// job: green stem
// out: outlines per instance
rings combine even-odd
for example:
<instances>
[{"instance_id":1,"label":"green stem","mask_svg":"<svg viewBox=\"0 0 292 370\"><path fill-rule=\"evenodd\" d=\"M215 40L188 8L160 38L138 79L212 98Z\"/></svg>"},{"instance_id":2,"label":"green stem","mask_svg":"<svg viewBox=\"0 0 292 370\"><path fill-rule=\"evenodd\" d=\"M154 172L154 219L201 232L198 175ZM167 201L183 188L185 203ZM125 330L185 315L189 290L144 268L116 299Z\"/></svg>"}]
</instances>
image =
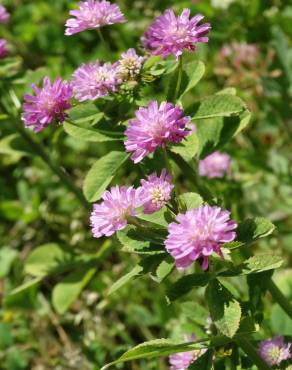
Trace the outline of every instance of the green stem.
<instances>
[{"instance_id":1,"label":"green stem","mask_svg":"<svg viewBox=\"0 0 292 370\"><path fill-rule=\"evenodd\" d=\"M12 121L17 130L33 150L43 161L51 170L52 172L56 174L63 184L73 193L74 193L77 198L80 202L86 209L90 209L89 203L88 203L80 189L76 187L72 180L68 176L62 168L55 164L39 142L29 134L23 126L17 119L10 116L10 121Z\"/></svg>"},{"instance_id":2,"label":"green stem","mask_svg":"<svg viewBox=\"0 0 292 370\"><path fill-rule=\"evenodd\" d=\"M292 320L292 305L279 289L273 281L271 278L270 281L268 284L268 289L273 298L281 307Z\"/></svg>"},{"instance_id":3,"label":"green stem","mask_svg":"<svg viewBox=\"0 0 292 370\"><path fill-rule=\"evenodd\" d=\"M108 44L104 38L104 37L100 28L98 28L97 31L102 44L103 44L104 47L106 52L109 53L110 53L110 49Z\"/></svg>"},{"instance_id":4,"label":"green stem","mask_svg":"<svg viewBox=\"0 0 292 370\"><path fill-rule=\"evenodd\" d=\"M235 340L237 341L236 342L253 362L258 368L260 370L271 370L271 369L267 364L259 355L257 351L251 343L245 338L239 338Z\"/></svg>"},{"instance_id":5,"label":"green stem","mask_svg":"<svg viewBox=\"0 0 292 370\"><path fill-rule=\"evenodd\" d=\"M163 154L166 167L168 172L172 179L173 181L174 179L174 175L172 169L171 162L170 164L169 158L166 147L163 147ZM179 199L179 195L177 191L177 187L175 185L174 189L175 199L172 205L176 214L178 212L178 210L182 210L183 208L180 204Z\"/></svg>"},{"instance_id":6,"label":"green stem","mask_svg":"<svg viewBox=\"0 0 292 370\"><path fill-rule=\"evenodd\" d=\"M175 91L174 100L175 104L177 100L178 99L181 86L182 79L183 65L183 58L182 54L179 58L178 65L178 76L176 88Z\"/></svg>"}]
</instances>

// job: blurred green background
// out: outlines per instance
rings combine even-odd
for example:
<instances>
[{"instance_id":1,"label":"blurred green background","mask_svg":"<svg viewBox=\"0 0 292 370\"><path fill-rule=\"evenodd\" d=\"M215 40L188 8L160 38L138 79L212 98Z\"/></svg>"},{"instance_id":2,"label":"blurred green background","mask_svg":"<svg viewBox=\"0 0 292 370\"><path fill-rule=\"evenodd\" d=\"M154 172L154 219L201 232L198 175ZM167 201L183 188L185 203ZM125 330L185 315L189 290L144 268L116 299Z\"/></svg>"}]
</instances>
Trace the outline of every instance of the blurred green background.
<instances>
[{"instance_id":1,"label":"blurred green background","mask_svg":"<svg viewBox=\"0 0 292 370\"><path fill-rule=\"evenodd\" d=\"M89 213L59 181L45 164L18 135L12 122L0 112L0 300L3 296L0 312L0 370L97 369L118 356L131 346L150 339L168 337L180 338L183 333L196 332L198 337L205 336L207 313L201 288L185 297L183 303L167 305L164 295L166 288L148 277L136 279L108 297L108 288L137 262L136 256L121 252L117 240L99 240L92 238L89 226ZM112 52L108 54L101 44L96 31L89 31L70 37L64 36L64 26L69 10L74 8L78 2L66 0L8 0L2 2L12 15L9 25L0 25L0 36L9 40L11 56L0 63L0 78L11 84L20 102L32 82L39 83L44 75L68 77L83 62L97 59L115 61L128 47L136 47L142 55L140 38L152 20L168 7L173 7L177 13L185 7L191 8L192 14L201 12L212 25L209 43L200 47L195 57L206 62L206 74L193 92L190 102L230 86L235 87L239 96L245 100L253 114L249 129L223 148L232 156L233 176L229 179L206 181L213 193L239 218L263 216L274 222L277 228L273 236L257 245L258 250L275 250L284 256L285 266L273 277L283 292L292 299L291 261L292 243L292 111L292 2L288 0L236 0L227 8L216 7L207 0L194 1L146 0L116 0L129 22L104 28L103 33ZM65 168L80 189L87 172L96 159L117 145L82 142L68 136L62 127L50 127L36 136L56 163ZM264 304L265 309L261 335L268 337L277 334L292 335L292 323L267 294ZM235 42L256 44L258 52L251 64L243 62L236 66L231 59L220 57L220 49ZM41 257L46 261L54 253L65 259L64 268L48 276L43 275L39 262L40 256L29 257L36 248L44 245ZM136 362L116 367L120 369L168 369L167 362L161 359ZM115 183L137 183L140 175L131 163L114 179ZM247 299L247 288L239 277L230 282L234 294ZM82 270L88 271L86 256L96 256L97 272L87 280ZM62 283L70 287L68 294L76 298L69 307L57 301L63 297ZM159 97L163 85L158 78L149 88L149 93ZM178 182L183 190L190 185L177 167ZM112 111L113 116L117 114L122 118L124 112ZM8 297L10 292L19 286L23 287ZM192 317L194 310L200 319ZM133 110L127 112L130 118ZM101 109L102 103L96 105Z\"/></svg>"}]
</instances>

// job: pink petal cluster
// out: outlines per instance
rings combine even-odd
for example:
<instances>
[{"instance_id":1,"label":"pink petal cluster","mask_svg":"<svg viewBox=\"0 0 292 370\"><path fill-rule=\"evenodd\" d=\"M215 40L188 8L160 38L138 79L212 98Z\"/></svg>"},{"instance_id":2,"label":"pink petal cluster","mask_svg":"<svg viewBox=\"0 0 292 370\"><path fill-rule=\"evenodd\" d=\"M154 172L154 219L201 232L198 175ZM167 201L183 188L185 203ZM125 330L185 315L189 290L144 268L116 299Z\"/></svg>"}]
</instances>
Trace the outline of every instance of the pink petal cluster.
<instances>
[{"instance_id":1,"label":"pink petal cluster","mask_svg":"<svg viewBox=\"0 0 292 370\"><path fill-rule=\"evenodd\" d=\"M34 84L32 85L35 95L25 95L24 98L25 102L23 106L24 113L22 115L22 119L26 127L31 128L36 132L39 132L49 125L52 121L63 122L67 115L65 111L71 107L70 100L73 95L73 90L71 84L58 78L52 83L48 77L45 77L43 81L43 86L41 89Z\"/></svg>"},{"instance_id":2,"label":"pink petal cluster","mask_svg":"<svg viewBox=\"0 0 292 370\"><path fill-rule=\"evenodd\" d=\"M7 11L5 7L4 6L0 4L0 23L7 23L9 21L10 15Z\"/></svg>"},{"instance_id":3,"label":"pink petal cluster","mask_svg":"<svg viewBox=\"0 0 292 370\"><path fill-rule=\"evenodd\" d=\"M200 349L202 350L197 350L186 352L176 353L169 356L170 370L187 370L192 363L193 363L208 350L206 349ZM193 334L192 337L185 336L185 342L195 342L195 337Z\"/></svg>"},{"instance_id":4,"label":"pink petal cluster","mask_svg":"<svg viewBox=\"0 0 292 370\"><path fill-rule=\"evenodd\" d=\"M94 204L93 210L90 218L93 236L97 238L104 236L111 236L117 231L124 229L127 224L127 217L136 215L136 209L141 206L140 190L132 187L123 187L115 186L110 189L110 191L105 191L102 197L103 201L101 204Z\"/></svg>"},{"instance_id":5,"label":"pink petal cluster","mask_svg":"<svg viewBox=\"0 0 292 370\"><path fill-rule=\"evenodd\" d=\"M7 41L4 39L0 39L0 59L2 59L6 57L8 53L7 46Z\"/></svg>"},{"instance_id":6,"label":"pink petal cluster","mask_svg":"<svg viewBox=\"0 0 292 370\"><path fill-rule=\"evenodd\" d=\"M146 180L141 180L141 198L143 202L144 210L144 214L151 214L161 209L171 198L171 193L174 187L171 180L171 176L167 173L165 169L163 169L159 178L156 173L151 174Z\"/></svg>"},{"instance_id":7,"label":"pink petal cluster","mask_svg":"<svg viewBox=\"0 0 292 370\"><path fill-rule=\"evenodd\" d=\"M235 230L237 225L234 221L230 219L230 212L214 206L205 205L188 211L184 214L178 214L176 221L169 224L168 229L168 236L165 242L166 249L175 260L177 269L184 269L191 265L195 260L199 260L204 271L208 268L208 257L214 252L223 258L220 245L234 240L236 236Z\"/></svg>"},{"instance_id":8,"label":"pink petal cluster","mask_svg":"<svg viewBox=\"0 0 292 370\"><path fill-rule=\"evenodd\" d=\"M74 92L75 97L78 101L82 102L88 100L95 100L99 98L107 95L112 92L116 91L118 85L122 83L122 81L119 77L117 73L117 65L109 63L102 64L97 60L95 63L91 62L87 64L82 64L72 75L73 79L72 84Z\"/></svg>"},{"instance_id":9,"label":"pink petal cluster","mask_svg":"<svg viewBox=\"0 0 292 370\"><path fill-rule=\"evenodd\" d=\"M125 146L127 151L132 153L131 159L136 163L140 162L145 157L156 150L158 147L162 147L169 143L179 143L190 133L185 129L191 118L183 116L183 111L180 107L167 102L162 102L159 106L157 101L151 101L148 106L139 108L136 112L136 118L130 120L129 125L125 133L127 138L125 142Z\"/></svg>"},{"instance_id":10,"label":"pink petal cluster","mask_svg":"<svg viewBox=\"0 0 292 370\"><path fill-rule=\"evenodd\" d=\"M153 24L152 24L144 35L143 40L145 48L150 50L153 55L160 55L166 57L172 54L177 58L183 53L183 49L194 51L196 48L196 44L200 42L207 43L208 39L207 35L211 27L208 23L199 25L199 22L204 18L200 13L190 19L190 9L184 9L181 15L177 17L172 9L167 9L164 14L158 17Z\"/></svg>"},{"instance_id":11,"label":"pink petal cluster","mask_svg":"<svg viewBox=\"0 0 292 370\"><path fill-rule=\"evenodd\" d=\"M291 358L292 356L290 351L291 343L287 343L287 345L284 341L284 338L281 336L277 336L273 338L272 339L263 341L260 343L259 350L260 355L265 362L267 362L267 364L271 366L278 365L283 361Z\"/></svg>"},{"instance_id":12,"label":"pink petal cluster","mask_svg":"<svg viewBox=\"0 0 292 370\"><path fill-rule=\"evenodd\" d=\"M104 0L101 1L97 0L88 0L86 1L81 1L79 4L79 9L70 11L70 15L74 17L69 19L68 19L65 25L66 27L65 35L69 36L83 31L89 29L94 29L99 28L106 25L111 25L117 23L123 23L126 21L124 16L121 11L118 5L112 4L108 1Z\"/></svg>"},{"instance_id":13,"label":"pink petal cluster","mask_svg":"<svg viewBox=\"0 0 292 370\"><path fill-rule=\"evenodd\" d=\"M133 79L139 74L143 64L144 58L140 56L136 53L135 49L131 48L125 52L121 55L121 59L118 61L117 66L117 70L120 77L124 80Z\"/></svg>"},{"instance_id":14,"label":"pink petal cluster","mask_svg":"<svg viewBox=\"0 0 292 370\"><path fill-rule=\"evenodd\" d=\"M225 153L222 153L218 151L216 151L202 160L199 161L199 175L201 176L205 176L209 178L220 178L224 177L225 174L230 174L231 172L231 159L229 155Z\"/></svg>"}]
</instances>

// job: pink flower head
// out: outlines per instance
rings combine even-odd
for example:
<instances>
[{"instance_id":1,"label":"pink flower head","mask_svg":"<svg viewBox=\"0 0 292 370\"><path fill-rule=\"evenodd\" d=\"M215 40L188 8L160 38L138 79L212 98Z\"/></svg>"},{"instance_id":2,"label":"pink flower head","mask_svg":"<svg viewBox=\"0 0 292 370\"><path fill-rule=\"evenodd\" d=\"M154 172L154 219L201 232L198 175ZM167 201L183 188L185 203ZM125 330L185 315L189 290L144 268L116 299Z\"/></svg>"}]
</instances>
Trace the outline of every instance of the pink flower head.
<instances>
[{"instance_id":1,"label":"pink flower head","mask_svg":"<svg viewBox=\"0 0 292 370\"><path fill-rule=\"evenodd\" d=\"M4 39L0 39L0 59L2 59L6 57L8 52L7 47L7 41Z\"/></svg>"},{"instance_id":2,"label":"pink flower head","mask_svg":"<svg viewBox=\"0 0 292 370\"><path fill-rule=\"evenodd\" d=\"M9 21L10 15L7 11L5 7L4 6L0 4L0 23L7 23Z\"/></svg>"},{"instance_id":3,"label":"pink flower head","mask_svg":"<svg viewBox=\"0 0 292 370\"><path fill-rule=\"evenodd\" d=\"M183 116L183 110L178 106L174 106L172 103L162 102L159 107L157 101L151 101L147 107L140 107L136 112L136 118L130 120L129 125L125 133L127 137L125 144L126 150L133 153L131 158L136 163L140 162L145 157L156 150L157 147L165 146L168 143L179 143L190 133L185 129L191 118Z\"/></svg>"},{"instance_id":4,"label":"pink flower head","mask_svg":"<svg viewBox=\"0 0 292 370\"><path fill-rule=\"evenodd\" d=\"M140 189L137 190L132 187L122 187L116 186L105 192L102 197L103 201L101 204L94 204L93 210L90 218L93 235L97 238L104 236L110 236L116 232L125 228L127 224L127 216L136 216L136 209L141 206L142 203L140 199Z\"/></svg>"},{"instance_id":5,"label":"pink flower head","mask_svg":"<svg viewBox=\"0 0 292 370\"><path fill-rule=\"evenodd\" d=\"M96 99L107 95L111 92L116 91L118 85L122 82L119 78L117 74L117 66L110 63L105 63L102 66L98 60L95 63L91 62L87 64L82 64L73 74L73 79L72 84L74 92L75 98L81 102L88 100L96 100Z\"/></svg>"},{"instance_id":6,"label":"pink flower head","mask_svg":"<svg viewBox=\"0 0 292 370\"><path fill-rule=\"evenodd\" d=\"M89 0L85 1L81 1L79 4L79 9L70 11L70 15L74 17L67 20L66 25L65 23L66 28L65 35L69 36L83 31L89 29L94 29L99 28L106 25L111 25L117 23L123 23L126 21L124 16L121 11L118 5L112 4L108 1L104 0Z\"/></svg>"},{"instance_id":7,"label":"pink flower head","mask_svg":"<svg viewBox=\"0 0 292 370\"><path fill-rule=\"evenodd\" d=\"M135 49L131 48L125 52L121 55L121 59L118 62L118 66L117 68L119 76L124 80L130 79L134 79L140 72L144 59L143 57L137 55Z\"/></svg>"},{"instance_id":8,"label":"pink flower head","mask_svg":"<svg viewBox=\"0 0 292 370\"><path fill-rule=\"evenodd\" d=\"M43 85L42 89L38 88L35 84L31 85L36 95L24 95L25 102L23 106L24 113L22 115L22 119L24 122L25 126L33 129L33 131L38 132L42 130L50 124L54 119L58 122L63 122L67 115L65 111L71 107L70 100L73 95L73 90L71 84L58 77L52 84L48 76L43 79Z\"/></svg>"},{"instance_id":9,"label":"pink flower head","mask_svg":"<svg viewBox=\"0 0 292 370\"><path fill-rule=\"evenodd\" d=\"M171 181L171 176L167 174L166 170L163 169L159 178L156 173L151 174L146 180L141 180L141 197L143 201L144 211L145 214L151 214L157 211L163 207L171 198L171 193L174 187Z\"/></svg>"},{"instance_id":10,"label":"pink flower head","mask_svg":"<svg viewBox=\"0 0 292 370\"><path fill-rule=\"evenodd\" d=\"M187 370L192 363L193 363L207 351L207 349L201 349L199 350L195 350L187 352L176 353L169 356L170 370ZM195 342L195 337L193 334L192 337L186 336L185 337L185 342Z\"/></svg>"},{"instance_id":11,"label":"pink flower head","mask_svg":"<svg viewBox=\"0 0 292 370\"><path fill-rule=\"evenodd\" d=\"M152 24L144 35L143 39L144 45L154 55L160 55L166 57L172 54L177 58L181 55L184 49L191 51L196 50L196 44L200 42L207 43L208 39L207 35L211 27L209 23L199 25L199 22L205 17L199 14L190 19L190 9L184 9L181 15L177 17L172 9L167 9L164 14L158 17L153 24Z\"/></svg>"},{"instance_id":12,"label":"pink flower head","mask_svg":"<svg viewBox=\"0 0 292 370\"><path fill-rule=\"evenodd\" d=\"M199 259L203 270L208 269L208 257L214 252L223 257L220 246L221 243L225 243L233 241L237 235L234 231L238 225L230 218L230 212L222 209L219 207L206 205L188 211L184 214L178 214L176 221L169 224L168 230L169 234L165 242L166 249L172 256L175 259L177 268L182 269L186 268L192 264L192 262Z\"/></svg>"},{"instance_id":13,"label":"pink flower head","mask_svg":"<svg viewBox=\"0 0 292 370\"><path fill-rule=\"evenodd\" d=\"M269 340L263 341L260 343L259 350L260 355L265 362L267 362L267 364L271 366L278 365L284 360L290 359L292 357L290 351L291 343L284 343L284 338L281 336L275 336L275 337Z\"/></svg>"},{"instance_id":14,"label":"pink flower head","mask_svg":"<svg viewBox=\"0 0 292 370\"><path fill-rule=\"evenodd\" d=\"M225 174L230 174L231 172L231 159L229 155L225 153L222 153L218 151L216 151L204 159L199 161L199 172L200 176L205 176L211 178L220 178L224 177Z\"/></svg>"}]
</instances>

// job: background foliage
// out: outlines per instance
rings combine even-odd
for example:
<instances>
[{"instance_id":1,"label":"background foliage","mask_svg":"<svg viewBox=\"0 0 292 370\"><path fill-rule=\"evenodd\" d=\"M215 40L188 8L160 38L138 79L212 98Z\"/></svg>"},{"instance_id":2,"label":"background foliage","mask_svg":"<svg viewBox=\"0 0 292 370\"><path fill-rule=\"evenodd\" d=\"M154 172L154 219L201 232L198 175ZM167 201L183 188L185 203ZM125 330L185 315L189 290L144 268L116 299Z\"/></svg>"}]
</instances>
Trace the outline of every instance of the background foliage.
<instances>
[{"instance_id":1,"label":"background foliage","mask_svg":"<svg viewBox=\"0 0 292 370\"><path fill-rule=\"evenodd\" d=\"M183 333L196 333L198 338L206 337L207 306L202 281L198 282L196 289L191 289L196 283L179 282L180 274L174 273L168 279L169 265L160 265L155 275L141 276L148 272L149 265L137 264L139 257L122 249L121 245L127 236L126 232L113 239L93 239L88 224L89 209L57 179L43 160L35 155L32 147L25 142L17 129L17 123L0 113L0 221L0 300L0 370L34 369L98 369L117 358L128 349L142 342L158 338L172 338L181 340ZM10 41L12 57L0 63L0 76L3 83L12 81L13 89L9 93L16 106L32 82L39 83L44 75L68 77L81 63L96 59L116 61L124 50L137 45L148 24L165 8L171 6L178 12L188 6L193 13L202 12L212 24L209 45L200 47L195 60L202 60L206 67L204 76L186 97L185 105L190 106L202 98L225 88L236 87L238 96L245 100L252 116L249 128L229 142L220 141L212 131L202 133L214 141L201 144L197 150L203 158L219 144L231 155L233 163L233 178L220 180L206 180L204 185L239 220L264 216L277 227L270 238L258 238L272 231L273 227L259 222L252 234L249 229L242 232L246 242L256 241L243 250L246 255L274 253L285 263L272 277L284 294L292 300L291 264L292 222L291 114L292 80L292 3L288 0L236 0L227 10L214 8L207 0L195 1L117 0L129 21L125 24L106 28L104 33L111 51L110 55L101 44L95 32L85 32L70 38L64 36L64 24L75 2L67 0L8 0L2 2L13 15L10 24L0 29L1 35ZM66 124L60 128L50 127L38 135L38 139L57 165L64 167L77 186L84 189L86 200L96 201L109 183L125 184L138 183L140 176L129 160L112 179L108 170L127 160L118 153L121 143L110 138L102 140L92 135L82 140L76 128ZM270 272L258 271L247 278L220 276L220 281L242 304L231 312L234 323L226 330L237 331L239 323L235 321L239 310L245 310L245 302L251 301L253 313L261 325L254 339L271 337L276 334L292 335L292 323L279 305L267 294L263 297L264 282ZM256 67L250 69L245 64L237 71L232 64L222 64L219 53L221 46L238 41L256 44L260 51ZM102 120L103 102L70 111L70 118L86 127ZM166 66L157 64L151 76L167 72L164 76L143 87L144 95L160 98L171 79ZM132 117L131 96L125 96L122 105L115 101L109 102L108 118L118 122ZM116 365L117 369L168 369L164 357ZM216 349L217 369L232 369L233 356L239 356L231 344L223 344L220 350ZM176 166L177 182L183 191L196 186ZM158 157L155 165L149 161L141 170L149 173L161 163ZM241 369L253 369L249 359L242 356ZM209 295L206 300L218 302L218 297ZM156 283L167 278L169 287ZM204 106L195 114L204 116ZM196 76L200 75L200 65L196 66ZM278 267L276 256L272 268ZM232 108L237 109L235 96ZM216 312L211 313L216 323ZM232 95L233 90L224 90Z\"/></svg>"}]
</instances>

